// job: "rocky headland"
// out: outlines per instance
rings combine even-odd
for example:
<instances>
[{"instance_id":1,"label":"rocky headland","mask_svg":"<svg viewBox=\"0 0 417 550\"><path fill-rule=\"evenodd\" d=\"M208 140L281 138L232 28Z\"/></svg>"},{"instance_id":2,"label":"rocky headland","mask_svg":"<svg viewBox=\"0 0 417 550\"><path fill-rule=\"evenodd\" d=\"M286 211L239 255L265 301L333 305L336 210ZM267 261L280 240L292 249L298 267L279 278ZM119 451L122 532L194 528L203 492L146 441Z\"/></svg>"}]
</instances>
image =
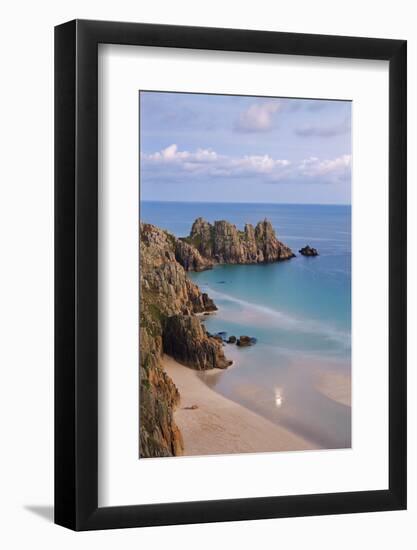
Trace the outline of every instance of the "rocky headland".
<instances>
[{"instance_id":1,"label":"rocky headland","mask_svg":"<svg viewBox=\"0 0 417 550\"><path fill-rule=\"evenodd\" d=\"M255 227L251 224L246 224L243 231L238 230L235 225L224 220L216 221L212 224L200 217L196 219L192 226L190 235L182 240L197 250L205 260L212 263L227 264L240 264L267 263L287 260L295 256L291 249L277 239L274 228L268 220L261 221Z\"/></svg>"},{"instance_id":2,"label":"rocky headland","mask_svg":"<svg viewBox=\"0 0 417 550\"><path fill-rule=\"evenodd\" d=\"M141 457L152 457L181 455L184 448L182 435L174 419L174 411L180 401L178 389L162 367L162 356L167 354L183 365L199 370L227 368L232 362L225 358L223 338L208 334L197 314L207 314L217 309L212 299L187 277L186 271L200 271L211 268L217 263L243 264L277 262L295 257L291 249L278 240L270 222L266 220L258 223L255 228L247 223L243 232L227 221L216 221L213 225L198 217L194 223L189 237L179 239L170 233L150 224L140 224L140 436L139 451ZM257 340L242 335L239 339L233 338L238 346L252 345Z\"/></svg>"}]
</instances>

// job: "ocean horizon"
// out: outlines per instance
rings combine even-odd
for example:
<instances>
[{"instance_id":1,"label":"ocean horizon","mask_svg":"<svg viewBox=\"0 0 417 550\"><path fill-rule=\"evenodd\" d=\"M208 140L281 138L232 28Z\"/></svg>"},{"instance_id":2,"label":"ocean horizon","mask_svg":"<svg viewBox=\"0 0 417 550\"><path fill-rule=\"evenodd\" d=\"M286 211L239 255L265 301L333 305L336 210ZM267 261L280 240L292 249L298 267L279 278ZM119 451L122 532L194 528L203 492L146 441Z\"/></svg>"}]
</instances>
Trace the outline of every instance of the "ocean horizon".
<instances>
[{"instance_id":1,"label":"ocean horizon","mask_svg":"<svg viewBox=\"0 0 417 550\"><path fill-rule=\"evenodd\" d=\"M278 238L295 251L296 257L285 262L245 265L219 265L208 271L187 273L189 277L212 298L219 309L214 315L205 316L202 321L210 333L224 332L229 336L248 335L257 339L256 345L242 349L227 343L224 348L225 355L234 361L234 365L225 371L197 373L205 383L221 394L279 425L284 426L323 448L345 448L351 446L351 407L328 397L317 389L317 379L329 372L337 372L350 377L351 365L351 205L305 204L155 201L140 201L140 221L151 223L180 237L187 236L195 219L201 217L208 221L227 220L243 230L245 223L255 224L266 218L272 223ZM320 256L312 258L301 256L297 251L307 245L317 248Z\"/></svg>"}]
</instances>

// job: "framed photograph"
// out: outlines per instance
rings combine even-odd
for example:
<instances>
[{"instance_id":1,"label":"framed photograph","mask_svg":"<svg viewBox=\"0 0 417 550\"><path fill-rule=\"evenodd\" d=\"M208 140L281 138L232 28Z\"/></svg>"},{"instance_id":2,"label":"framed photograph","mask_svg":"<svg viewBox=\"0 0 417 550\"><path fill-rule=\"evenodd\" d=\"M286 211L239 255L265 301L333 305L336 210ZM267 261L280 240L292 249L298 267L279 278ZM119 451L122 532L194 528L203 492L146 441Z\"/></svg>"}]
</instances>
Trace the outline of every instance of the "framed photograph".
<instances>
[{"instance_id":1,"label":"framed photograph","mask_svg":"<svg viewBox=\"0 0 417 550\"><path fill-rule=\"evenodd\" d=\"M55 28L55 229L56 287L55 374L55 523L76 530L84 530L393 510L406 508L406 41L396 40L75 20Z\"/></svg>"}]
</instances>

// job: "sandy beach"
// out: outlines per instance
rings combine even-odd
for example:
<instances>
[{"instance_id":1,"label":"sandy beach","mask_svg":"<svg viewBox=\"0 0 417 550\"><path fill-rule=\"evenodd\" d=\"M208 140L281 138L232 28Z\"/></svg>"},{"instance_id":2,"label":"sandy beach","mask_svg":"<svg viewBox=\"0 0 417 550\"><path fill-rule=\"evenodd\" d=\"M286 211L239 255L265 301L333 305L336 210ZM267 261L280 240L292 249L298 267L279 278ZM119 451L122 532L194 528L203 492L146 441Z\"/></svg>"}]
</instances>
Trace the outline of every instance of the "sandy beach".
<instances>
[{"instance_id":1,"label":"sandy beach","mask_svg":"<svg viewBox=\"0 0 417 550\"><path fill-rule=\"evenodd\" d=\"M335 372L328 372L322 374L318 379L316 386L317 390L329 398L339 403L347 406L351 406L351 377L346 374Z\"/></svg>"},{"instance_id":2,"label":"sandy beach","mask_svg":"<svg viewBox=\"0 0 417 550\"><path fill-rule=\"evenodd\" d=\"M241 453L251 453L308 450L317 448L314 444L284 428L276 425L264 418L219 394L207 386L198 376L197 372L176 362L170 357L165 355L163 360L164 368L179 390L182 400L175 413L175 420L182 433L185 447L184 455L190 456Z\"/></svg>"}]
</instances>

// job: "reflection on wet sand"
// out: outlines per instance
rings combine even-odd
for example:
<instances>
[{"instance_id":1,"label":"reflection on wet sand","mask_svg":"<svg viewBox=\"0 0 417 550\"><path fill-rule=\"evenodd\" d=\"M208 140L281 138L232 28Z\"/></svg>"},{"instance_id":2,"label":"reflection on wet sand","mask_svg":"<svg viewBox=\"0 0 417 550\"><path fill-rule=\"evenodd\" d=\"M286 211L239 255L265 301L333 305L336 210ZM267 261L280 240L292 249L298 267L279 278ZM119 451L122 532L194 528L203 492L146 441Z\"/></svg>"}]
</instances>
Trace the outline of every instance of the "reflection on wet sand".
<instances>
[{"instance_id":1,"label":"reflection on wet sand","mask_svg":"<svg viewBox=\"0 0 417 550\"><path fill-rule=\"evenodd\" d=\"M272 350L266 350L259 346L258 351L253 347L248 355L246 350L238 350L227 344L224 351L236 362L233 367L226 371L216 369L212 371L202 372L198 375L204 383L214 390L257 413L276 424L287 428L299 435L315 442L321 448L346 448L351 446L350 381L349 371L343 361L322 361L309 357L295 361L283 354L278 355ZM268 383L273 378L274 384Z\"/></svg>"}]
</instances>

